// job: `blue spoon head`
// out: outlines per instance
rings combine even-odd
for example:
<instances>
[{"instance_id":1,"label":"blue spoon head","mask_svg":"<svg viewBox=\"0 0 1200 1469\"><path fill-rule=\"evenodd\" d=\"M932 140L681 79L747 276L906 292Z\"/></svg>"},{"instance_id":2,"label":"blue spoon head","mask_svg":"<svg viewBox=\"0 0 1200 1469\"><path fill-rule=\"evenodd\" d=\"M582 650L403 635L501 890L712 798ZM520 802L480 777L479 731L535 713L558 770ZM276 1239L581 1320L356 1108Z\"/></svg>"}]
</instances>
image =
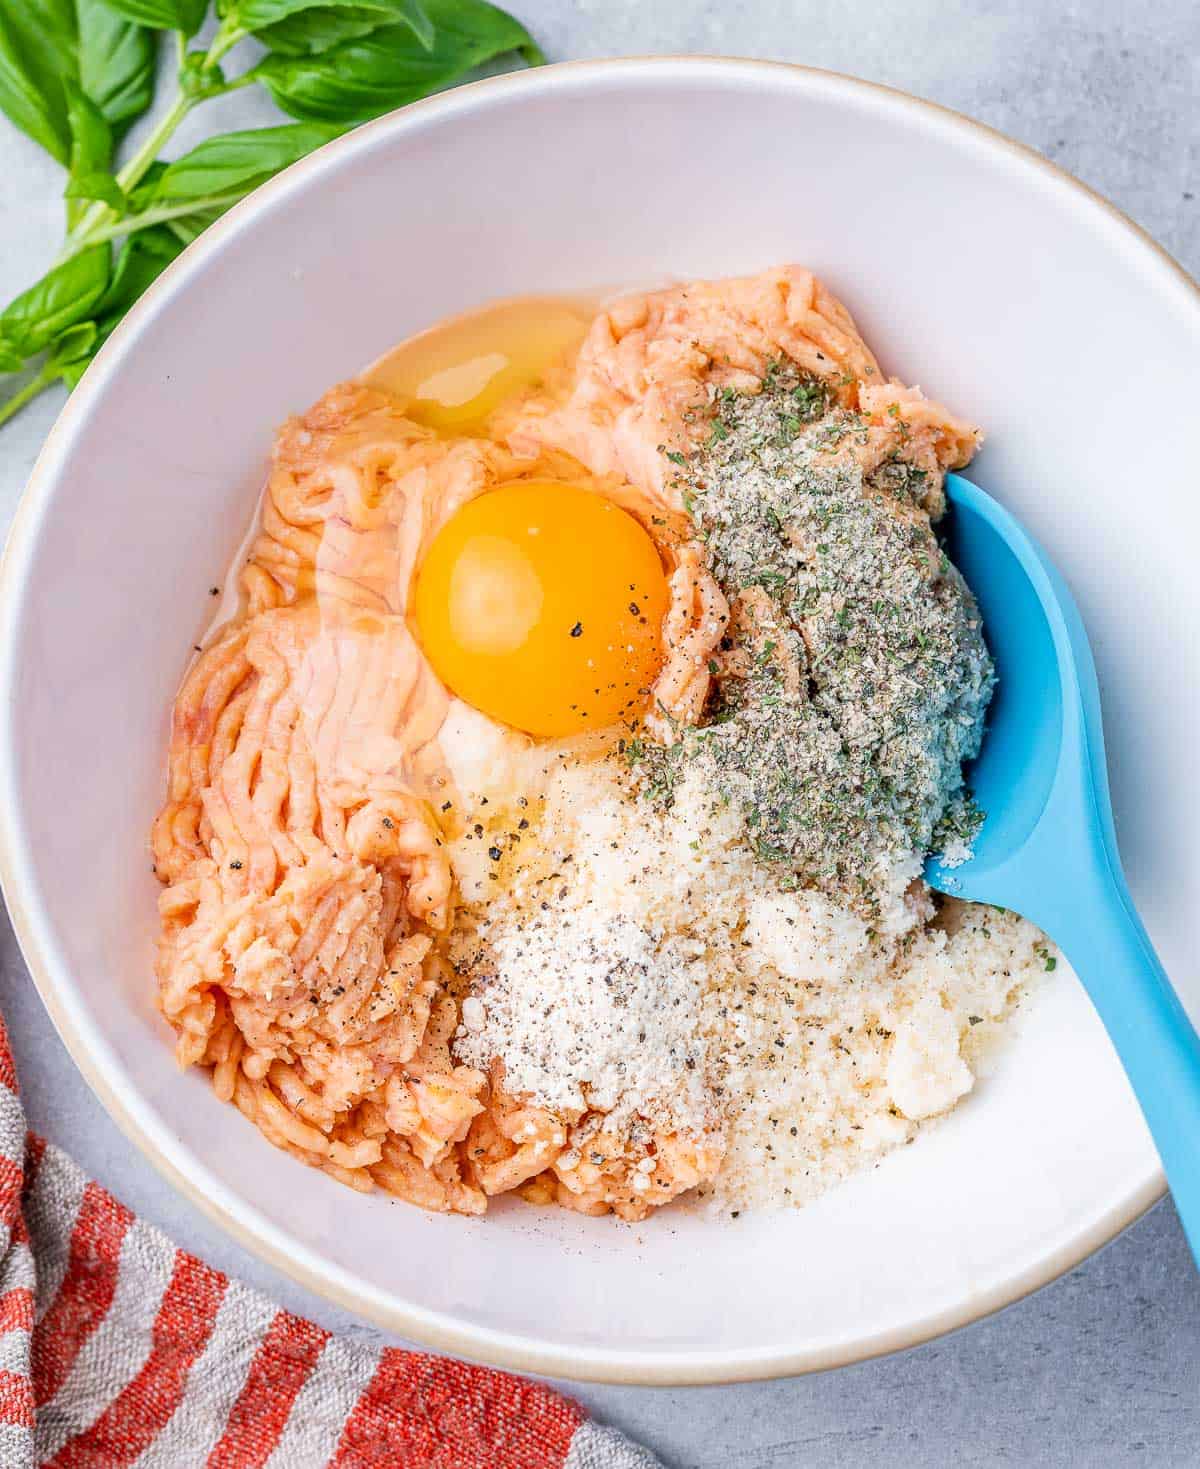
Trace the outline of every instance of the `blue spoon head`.
<instances>
[{"instance_id":1,"label":"blue spoon head","mask_svg":"<svg viewBox=\"0 0 1200 1469\"><path fill-rule=\"evenodd\" d=\"M969 861L950 868L934 857L926 865L925 879L933 887L951 895L1013 906L997 888L997 877L1017 859L1039 825L1060 767L1063 751L1064 699L1063 656L1071 657L1069 639L1064 639L1057 593L1044 555L1015 519L994 500L966 480L951 474L946 481L950 509L946 527L947 551L976 596L998 678L980 754L966 772L967 782L985 816Z\"/></svg>"},{"instance_id":2,"label":"blue spoon head","mask_svg":"<svg viewBox=\"0 0 1200 1469\"><path fill-rule=\"evenodd\" d=\"M1052 563L1010 514L967 481L952 477L948 489L951 506L947 549L976 593L999 680L980 754L966 775L986 816L971 859L956 869L931 860L925 872L930 885L950 894L1010 908L1024 915L1054 939L1085 986L1113 1040L1163 1158L1193 1251L1200 1263L1200 1175L1196 1146L1200 1128L1200 1042L1162 967L1136 912L1121 870L1109 798L1097 681L1089 644L1071 593Z\"/></svg>"}]
</instances>

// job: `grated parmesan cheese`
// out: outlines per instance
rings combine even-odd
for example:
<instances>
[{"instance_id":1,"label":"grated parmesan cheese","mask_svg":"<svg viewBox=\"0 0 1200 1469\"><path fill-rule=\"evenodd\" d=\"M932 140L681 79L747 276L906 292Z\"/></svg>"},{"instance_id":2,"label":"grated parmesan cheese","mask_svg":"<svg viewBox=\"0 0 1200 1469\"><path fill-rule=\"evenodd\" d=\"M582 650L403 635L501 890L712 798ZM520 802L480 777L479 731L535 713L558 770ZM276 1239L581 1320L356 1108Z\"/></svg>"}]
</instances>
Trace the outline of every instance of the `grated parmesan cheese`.
<instances>
[{"instance_id":1,"label":"grated parmesan cheese","mask_svg":"<svg viewBox=\"0 0 1200 1469\"><path fill-rule=\"evenodd\" d=\"M700 1033L701 986L678 942L658 940L648 927L594 902L577 903L568 888L556 902L526 910L507 908L487 923L482 954L475 964L483 998L472 997L481 1019L477 1026L464 1012L465 1032L458 1037L457 1054L470 1064L486 1068L494 1058L503 1061L507 1089L529 1094L546 1109L569 1113L591 1110L606 1113L610 1127L628 1127L639 1115L669 1121L673 1130L702 1133L712 1112L705 1085L706 1045Z\"/></svg>"},{"instance_id":2,"label":"grated parmesan cheese","mask_svg":"<svg viewBox=\"0 0 1200 1469\"><path fill-rule=\"evenodd\" d=\"M714 798L695 771L684 776L670 811L656 816L630 793L625 765L614 759L562 761L521 815L531 823L464 912L458 963L474 980L454 1049L459 1058L479 1067L502 1059L508 1080L550 1108L589 1106L632 1128L640 1116L689 1132L717 1128L725 1135L725 1161L707 1193L713 1207L734 1210L803 1203L907 1141L969 1092L990 1043L1046 967L1046 940L1018 916L947 900L938 912L910 869L894 872L886 914L869 929L863 915L817 891L783 891L778 875L758 861L738 811ZM493 807L485 835L452 847L452 859L476 870L475 848L512 824Z\"/></svg>"}]
</instances>

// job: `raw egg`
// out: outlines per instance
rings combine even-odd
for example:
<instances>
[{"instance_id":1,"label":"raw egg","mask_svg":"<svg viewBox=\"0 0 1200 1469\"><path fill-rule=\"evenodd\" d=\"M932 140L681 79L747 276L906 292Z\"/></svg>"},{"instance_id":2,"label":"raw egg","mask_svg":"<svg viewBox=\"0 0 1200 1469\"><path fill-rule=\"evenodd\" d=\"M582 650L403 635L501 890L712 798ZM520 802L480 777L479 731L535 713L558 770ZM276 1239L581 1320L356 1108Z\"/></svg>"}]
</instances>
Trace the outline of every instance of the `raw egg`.
<instances>
[{"instance_id":1,"label":"raw egg","mask_svg":"<svg viewBox=\"0 0 1200 1469\"><path fill-rule=\"evenodd\" d=\"M642 711L661 662L662 623L669 603L666 579L655 541L631 515L603 496L573 484L544 480L506 484L467 503L438 531L419 571L414 611L420 640L436 672L454 693L486 714L533 735L554 737L633 721Z\"/></svg>"},{"instance_id":2,"label":"raw egg","mask_svg":"<svg viewBox=\"0 0 1200 1469\"><path fill-rule=\"evenodd\" d=\"M443 434L478 433L497 406L540 380L551 367L579 347L593 313L578 304L555 298L523 298L499 303L449 320L403 343L370 366L362 380L405 398L407 416Z\"/></svg>"}]
</instances>

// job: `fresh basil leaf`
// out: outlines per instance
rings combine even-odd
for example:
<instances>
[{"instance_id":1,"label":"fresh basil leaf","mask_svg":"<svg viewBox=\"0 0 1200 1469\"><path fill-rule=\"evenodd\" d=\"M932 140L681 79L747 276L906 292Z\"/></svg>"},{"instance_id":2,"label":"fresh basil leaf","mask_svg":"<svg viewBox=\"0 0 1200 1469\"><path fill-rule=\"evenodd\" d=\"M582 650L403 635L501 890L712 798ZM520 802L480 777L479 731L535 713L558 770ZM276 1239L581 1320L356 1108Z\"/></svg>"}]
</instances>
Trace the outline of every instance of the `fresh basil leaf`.
<instances>
[{"instance_id":1,"label":"fresh basil leaf","mask_svg":"<svg viewBox=\"0 0 1200 1469\"><path fill-rule=\"evenodd\" d=\"M76 386L92 360L99 345L99 327L95 321L87 321L70 328L51 344L43 373L46 377L55 376L60 378L71 391Z\"/></svg>"},{"instance_id":2,"label":"fresh basil leaf","mask_svg":"<svg viewBox=\"0 0 1200 1469\"><path fill-rule=\"evenodd\" d=\"M107 170L112 158L113 140L111 127L95 102L73 82L67 82L65 86L68 122L71 138L70 166L72 175Z\"/></svg>"},{"instance_id":3,"label":"fresh basil leaf","mask_svg":"<svg viewBox=\"0 0 1200 1469\"><path fill-rule=\"evenodd\" d=\"M178 72L179 87L185 98L195 102L220 95L229 89L229 84L222 67L210 61L203 50L196 49L188 52L181 62Z\"/></svg>"},{"instance_id":4,"label":"fresh basil leaf","mask_svg":"<svg viewBox=\"0 0 1200 1469\"><path fill-rule=\"evenodd\" d=\"M371 34L384 23L378 11L366 9L355 4L333 8L324 6L300 12L256 32L256 39L273 52L294 56L316 55L344 42Z\"/></svg>"},{"instance_id":5,"label":"fresh basil leaf","mask_svg":"<svg viewBox=\"0 0 1200 1469\"><path fill-rule=\"evenodd\" d=\"M0 374L13 373L19 371L23 363L22 357L13 349L0 339Z\"/></svg>"},{"instance_id":6,"label":"fresh basil leaf","mask_svg":"<svg viewBox=\"0 0 1200 1469\"><path fill-rule=\"evenodd\" d=\"M207 209L200 209L165 222L164 227L174 236L181 249L190 244L224 213L232 205L222 205Z\"/></svg>"},{"instance_id":7,"label":"fresh basil leaf","mask_svg":"<svg viewBox=\"0 0 1200 1469\"><path fill-rule=\"evenodd\" d=\"M140 210L146 207L154 195L157 183L168 166L162 160L155 160L147 169L139 184L129 192L128 198L130 210Z\"/></svg>"},{"instance_id":8,"label":"fresh basil leaf","mask_svg":"<svg viewBox=\"0 0 1200 1469\"><path fill-rule=\"evenodd\" d=\"M52 343L50 349L50 359L55 364L65 364L90 355L96 342L99 331L96 321L87 321L69 328Z\"/></svg>"},{"instance_id":9,"label":"fresh basil leaf","mask_svg":"<svg viewBox=\"0 0 1200 1469\"><path fill-rule=\"evenodd\" d=\"M59 369L58 376L67 388L69 392L74 390L90 365L95 352L67 363Z\"/></svg>"},{"instance_id":10,"label":"fresh basil leaf","mask_svg":"<svg viewBox=\"0 0 1200 1469\"><path fill-rule=\"evenodd\" d=\"M151 207L156 198L158 182L166 171L168 165L161 160L155 160L148 168L140 183L128 192L128 211L136 215Z\"/></svg>"},{"instance_id":11,"label":"fresh basil leaf","mask_svg":"<svg viewBox=\"0 0 1200 1469\"><path fill-rule=\"evenodd\" d=\"M78 72L76 17L72 0L0 0L0 109L18 127L63 164L68 163L71 144L64 81L76 79Z\"/></svg>"},{"instance_id":12,"label":"fresh basil leaf","mask_svg":"<svg viewBox=\"0 0 1200 1469\"><path fill-rule=\"evenodd\" d=\"M90 365L95 353L93 352L87 356L66 364L59 370L59 376L69 392L74 390Z\"/></svg>"},{"instance_id":13,"label":"fresh basil leaf","mask_svg":"<svg viewBox=\"0 0 1200 1469\"><path fill-rule=\"evenodd\" d=\"M76 324L58 337L50 346L47 365L70 389L74 388L101 347L128 311L161 273L185 247L163 226L154 226L128 237L119 252L109 285L95 307L93 319Z\"/></svg>"},{"instance_id":14,"label":"fresh basil leaf","mask_svg":"<svg viewBox=\"0 0 1200 1469\"><path fill-rule=\"evenodd\" d=\"M246 193L278 172L338 135L339 129L314 124L302 123L232 133L205 140L189 153L168 165L153 186L152 202L165 203L194 199L205 204L227 195ZM139 203L146 206L139 194Z\"/></svg>"},{"instance_id":15,"label":"fresh basil leaf","mask_svg":"<svg viewBox=\"0 0 1200 1469\"><path fill-rule=\"evenodd\" d=\"M110 9L105 0L0 0L0 110L62 163L69 163L72 138L68 117L67 88L72 82L82 87L120 137L131 121L147 109L153 96L155 56L153 35Z\"/></svg>"},{"instance_id":16,"label":"fresh basil leaf","mask_svg":"<svg viewBox=\"0 0 1200 1469\"><path fill-rule=\"evenodd\" d=\"M123 215L129 207L128 197L108 170L78 171L73 169L64 193L66 200L87 200L103 202L115 210L119 215Z\"/></svg>"},{"instance_id":17,"label":"fresh basil leaf","mask_svg":"<svg viewBox=\"0 0 1200 1469\"><path fill-rule=\"evenodd\" d=\"M103 0L75 0L78 22L78 56L79 82L84 92L97 106L112 128L118 142L132 122L145 113L153 102L156 68L156 40L152 31L119 15Z\"/></svg>"},{"instance_id":18,"label":"fresh basil leaf","mask_svg":"<svg viewBox=\"0 0 1200 1469\"><path fill-rule=\"evenodd\" d=\"M242 27L255 33L308 12L319 11L329 15L344 10L374 13L376 25L401 24L407 25L424 49L431 50L434 40L434 27L422 0L352 0L349 5L343 6L329 0L235 0L230 8L231 14Z\"/></svg>"},{"instance_id":19,"label":"fresh basil leaf","mask_svg":"<svg viewBox=\"0 0 1200 1469\"><path fill-rule=\"evenodd\" d=\"M82 199L100 199L123 207L123 196L110 171L113 148L112 130L97 106L74 81L64 83L68 114L68 123L72 138L68 182L64 192L68 205L68 224L74 223L79 211L78 201Z\"/></svg>"},{"instance_id":20,"label":"fresh basil leaf","mask_svg":"<svg viewBox=\"0 0 1200 1469\"><path fill-rule=\"evenodd\" d=\"M109 284L111 252L106 243L92 246L66 259L11 303L0 315L0 337L8 346L27 358L42 350L67 328L88 317L103 296Z\"/></svg>"},{"instance_id":21,"label":"fresh basil leaf","mask_svg":"<svg viewBox=\"0 0 1200 1469\"><path fill-rule=\"evenodd\" d=\"M110 283L94 309L102 341L120 319L162 272L185 248L165 226L159 225L139 231L126 238L118 254Z\"/></svg>"},{"instance_id":22,"label":"fresh basil leaf","mask_svg":"<svg viewBox=\"0 0 1200 1469\"><path fill-rule=\"evenodd\" d=\"M191 36L198 31L206 16L209 8L208 0L103 0L113 11L141 25L161 29L181 31L185 36Z\"/></svg>"},{"instance_id":23,"label":"fresh basil leaf","mask_svg":"<svg viewBox=\"0 0 1200 1469\"><path fill-rule=\"evenodd\" d=\"M450 84L483 63L510 52L520 52L528 61L538 62L542 55L524 27L504 12L480 0L424 0L435 29L433 48L425 52L406 27L389 26L315 56L269 55L250 72L267 88L282 111L301 119L350 125L365 121Z\"/></svg>"},{"instance_id":24,"label":"fresh basil leaf","mask_svg":"<svg viewBox=\"0 0 1200 1469\"><path fill-rule=\"evenodd\" d=\"M475 65L515 50L530 67L545 64L546 57L527 29L511 15L484 0L423 0L436 30L460 50L481 53Z\"/></svg>"}]
</instances>

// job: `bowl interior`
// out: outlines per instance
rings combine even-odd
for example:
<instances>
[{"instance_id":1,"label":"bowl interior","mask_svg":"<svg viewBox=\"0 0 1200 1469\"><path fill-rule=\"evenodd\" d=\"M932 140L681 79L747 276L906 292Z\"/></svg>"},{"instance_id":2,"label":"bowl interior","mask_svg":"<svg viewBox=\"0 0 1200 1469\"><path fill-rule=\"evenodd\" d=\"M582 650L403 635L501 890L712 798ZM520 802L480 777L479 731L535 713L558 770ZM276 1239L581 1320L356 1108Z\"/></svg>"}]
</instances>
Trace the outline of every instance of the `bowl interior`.
<instances>
[{"instance_id":1,"label":"bowl interior","mask_svg":"<svg viewBox=\"0 0 1200 1469\"><path fill-rule=\"evenodd\" d=\"M6 891L34 974L79 1063L126 1127L190 1192L278 1265L410 1336L512 1365L638 1381L711 1379L833 1365L955 1325L1053 1275L1142 1209L1159 1190L1156 1159L1129 1091L1082 990L1060 969L966 1106L911 1147L802 1212L717 1222L679 1211L630 1227L509 1205L482 1222L429 1216L381 1197L361 1199L273 1150L196 1075L179 1075L151 999L156 890L145 841L161 793L168 704L254 506L274 425L407 334L488 298L675 276L745 272L787 259L811 265L847 303L886 367L980 421L990 441L971 475L1025 519L1071 580L1094 641L1104 699L1118 828L1135 895L1178 987L1196 1009L1197 793L1193 747L1200 659L1191 443L1200 314L1189 286L1123 221L1017 149L935 110L857 83L767 64L666 61L562 67L457 92L366 128L269 186L190 251L138 310L72 400L43 458L12 541L3 589L0 797Z\"/></svg>"}]
</instances>

